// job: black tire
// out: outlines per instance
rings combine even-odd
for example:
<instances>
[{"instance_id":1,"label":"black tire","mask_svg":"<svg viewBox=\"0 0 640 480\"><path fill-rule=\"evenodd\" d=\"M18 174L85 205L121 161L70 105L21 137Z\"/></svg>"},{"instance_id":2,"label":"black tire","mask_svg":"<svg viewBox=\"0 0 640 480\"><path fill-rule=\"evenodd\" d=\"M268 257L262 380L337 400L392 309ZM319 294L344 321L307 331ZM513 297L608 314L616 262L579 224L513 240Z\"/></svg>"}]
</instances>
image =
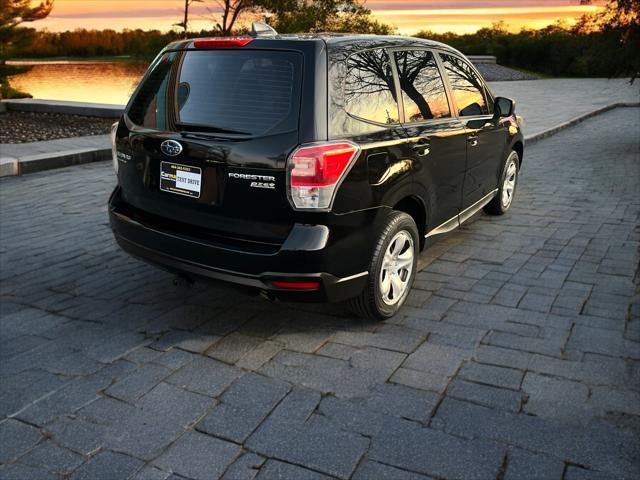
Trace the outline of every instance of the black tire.
<instances>
[{"instance_id":1,"label":"black tire","mask_svg":"<svg viewBox=\"0 0 640 480\"><path fill-rule=\"evenodd\" d=\"M517 185L519 173L520 160L517 151L511 151L504 163L497 194L484 208L485 212L490 215L504 215L509 209L513 203L517 189ZM512 164L515 165L515 169L511 171L513 175L509 175L509 179L513 176L513 184L510 195L508 194L509 199L505 203L504 193L509 187L506 182L508 173Z\"/></svg>"},{"instance_id":2,"label":"black tire","mask_svg":"<svg viewBox=\"0 0 640 480\"><path fill-rule=\"evenodd\" d=\"M375 320L383 320L391 317L398 311L405 301L412 287L416 272L419 249L419 236L417 227L412 217L401 211L391 211L388 216L385 223L381 229L375 246L369 268L369 273L366 286L360 294L349 301L349 307L352 312L359 316ZM409 234L413 242L409 248L413 248L413 258L412 267L408 275L408 284L403 293L393 305L385 304L379 283L379 279L382 273L385 253L390 247L391 241L403 231Z\"/></svg>"}]
</instances>

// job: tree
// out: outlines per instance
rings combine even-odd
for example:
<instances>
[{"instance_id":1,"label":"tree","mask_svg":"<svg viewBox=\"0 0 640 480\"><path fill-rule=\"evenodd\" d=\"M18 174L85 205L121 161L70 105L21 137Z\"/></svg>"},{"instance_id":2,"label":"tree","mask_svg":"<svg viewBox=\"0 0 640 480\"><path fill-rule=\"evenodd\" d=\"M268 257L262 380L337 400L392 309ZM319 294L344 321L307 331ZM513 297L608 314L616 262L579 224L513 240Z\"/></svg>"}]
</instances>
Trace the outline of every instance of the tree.
<instances>
[{"instance_id":1,"label":"tree","mask_svg":"<svg viewBox=\"0 0 640 480\"><path fill-rule=\"evenodd\" d=\"M230 35L237 30L237 25L240 18L249 15L259 15L266 19L280 33L304 33L325 31L379 34L390 34L396 31L392 27L373 18L370 10L365 8L363 0L213 0L214 8L208 8L210 15L216 19L216 29L223 35Z\"/></svg>"},{"instance_id":2,"label":"tree","mask_svg":"<svg viewBox=\"0 0 640 480\"><path fill-rule=\"evenodd\" d=\"M328 19L326 23L325 31L365 34L392 35L396 32L395 27L375 19L369 9L365 8L361 3L351 10L343 11L339 11Z\"/></svg>"},{"instance_id":3,"label":"tree","mask_svg":"<svg viewBox=\"0 0 640 480\"><path fill-rule=\"evenodd\" d=\"M640 36L640 0L609 0L605 8L601 11L594 14L583 16L574 28L574 32L580 34L588 34L594 31L601 31L605 34L611 34L617 37L619 50L615 58L614 74L618 76L631 76L631 84L640 74Z\"/></svg>"},{"instance_id":4,"label":"tree","mask_svg":"<svg viewBox=\"0 0 640 480\"><path fill-rule=\"evenodd\" d=\"M189 10L190 5L194 3L202 3L204 0L185 0L184 13L183 21L173 24L176 26L183 28L183 37L187 39L188 33Z\"/></svg>"},{"instance_id":5,"label":"tree","mask_svg":"<svg viewBox=\"0 0 640 480\"><path fill-rule=\"evenodd\" d=\"M281 33L321 32L325 31L340 32L389 34L394 32L394 28L377 20L371 15L371 11L365 7L363 0L260 0L256 2L263 10L274 28Z\"/></svg>"},{"instance_id":6,"label":"tree","mask_svg":"<svg viewBox=\"0 0 640 480\"><path fill-rule=\"evenodd\" d=\"M18 43L27 40L33 29L20 28L20 24L27 22L31 22L42 19L49 15L53 8L54 0L42 0L38 5L31 7L31 0L0 0L0 61L4 62L9 54L9 49Z\"/></svg>"},{"instance_id":7,"label":"tree","mask_svg":"<svg viewBox=\"0 0 640 480\"><path fill-rule=\"evenodd\" d=\"M8 76L20 72L14 67L6 66L6 60L14 48L23 46L31 41L34 33L33 29L21 27L20 25L27 22L31 22L45 18L52 11L54 0L43 0L33 7L31 0L0 0L0 98L27 95L10 88L8 81Z\"/></svg>"},{"instance_id":8,"label":"tree","mask_svg":"<svg viewBox=\"0 0 640 480\"><path fill-rule=\"evenodd\" d=\"M252 0L214 0L213 3L218 7L214 10L213 8L208 8L210 14L219 20L216 24L217 29L221 35L226 36L231 35L238 20L241 15L255 12L260 8L256 1Z\"/></svg>"},{"instance_id":9,"label":"tree","mask_svg":"<svg viewBox=\"0 0 640 480\"><path fill-rule=\"evenodd\" d=\"M637 41L640 25L640 0L609 0L604 10L595 16L596 23L604 29L613 29L620 30L621 36L620 40L622 44L633 40Z\"/></svg>"}]
</instances>

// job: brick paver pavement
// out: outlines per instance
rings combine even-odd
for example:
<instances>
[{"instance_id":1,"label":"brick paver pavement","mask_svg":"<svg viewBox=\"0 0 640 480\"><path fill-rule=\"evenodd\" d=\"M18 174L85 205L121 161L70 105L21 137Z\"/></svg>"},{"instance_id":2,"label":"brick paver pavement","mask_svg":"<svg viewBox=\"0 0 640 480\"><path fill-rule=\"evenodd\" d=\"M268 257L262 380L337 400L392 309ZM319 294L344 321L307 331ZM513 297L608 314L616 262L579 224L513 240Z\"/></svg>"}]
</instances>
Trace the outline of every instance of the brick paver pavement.
<instances>
[{"instance_id":1,"label":"brick paver pavement","mask_svg":"<svg viewBox=\"0 0 640 480\"><path fill-rule=\"evenodd\" d=\"M639 109L614 110L532 146L526 151L520 189L513 211L501 218L482 217L440 240L423 255L424 265L408 303L394 320L377 324L351 318L338 306L271 304L223 285L174 285L172 276L128 257L116 248L107 225L106 199L114 183L110 163L95 164L0 180L0 390L0 479L166 479L277 479L426 479L581 479L636 478L640 477L640 305L637 282L640 202Z\"/></svg>"},{"instance_id":2,"label":"brick paver pavement","mask_svg":"<svg viewBox=\"0 0 640 480\"><path fill-rule=\"evenodd\" d=\"M637 105L640 100L640 82L630 83L629 79L621 78L608 79L604 78L553 78L528 81L510 81L490 82L489 85L494 95L505 96L516 100L516 112L524 118L525 135L532 136L580 116L609 105L619 103L633 103Z\"/></svg>"}]
</instances>

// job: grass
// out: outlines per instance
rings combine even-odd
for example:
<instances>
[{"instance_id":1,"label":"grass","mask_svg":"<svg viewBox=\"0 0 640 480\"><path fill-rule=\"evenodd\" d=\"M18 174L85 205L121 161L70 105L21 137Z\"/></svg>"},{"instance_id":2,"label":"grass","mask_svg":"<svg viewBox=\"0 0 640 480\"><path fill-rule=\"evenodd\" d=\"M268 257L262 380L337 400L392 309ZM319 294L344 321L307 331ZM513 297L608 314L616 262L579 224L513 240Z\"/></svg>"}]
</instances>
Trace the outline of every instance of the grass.
<instances>
[{"instance_id":1,"label":"grass","mask_svg":"<svg viewBox=\"0 0 640 480\"><path fill-rule=\"evenodd\" d=\"M26 92L23 92L12 87L6 82L2 82L0 85L0 98L5 99L32 98L32 95Z\"/></svg>"},{"instance_id":2,"label":"grass","mask_svg":"<svg viewBox=\"0 0 640 480\"><path fill-rule=\"evenodd\" d=\"M0 63L0 78L5 78L10 76L19 74L24 73L30 70L29 66L8 65L6 64Z\"/></svg>"},{"instance_id":3,"label":"grass","mask_svg":"<svg viewBox=\"0 0 640 480\"><path fill-rule=\"evenodd\" d=\"M10 86L8 77L14 75L21 74L31 69L27 66L23 66L7 65L0 62L0 98L5 99L28 98L32 97L29 93L20 91Z\"/></svg>"}]
</instances>

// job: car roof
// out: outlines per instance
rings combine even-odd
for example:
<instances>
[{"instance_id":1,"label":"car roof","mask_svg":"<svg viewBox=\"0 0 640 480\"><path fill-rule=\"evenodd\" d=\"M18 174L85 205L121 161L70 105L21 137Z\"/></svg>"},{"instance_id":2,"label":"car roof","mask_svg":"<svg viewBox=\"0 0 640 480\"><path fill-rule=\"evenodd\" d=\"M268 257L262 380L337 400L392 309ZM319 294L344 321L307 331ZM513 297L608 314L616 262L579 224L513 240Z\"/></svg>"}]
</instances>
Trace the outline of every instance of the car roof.
<instances>
[{"instance_id":1,"label":"car roof","mask_svg":"<svg viewBox=\"0 0 640 480\"><path fill-rule=\"evenodd\" d=\"M443 43L432 40L415 37L392 35L353 34L320 33L309 36L323 39L327 44L332 45L363 44L369 43L373 45L385 44L387 45L408 46L438 47L450 49L452 48ZM286 35L281 36L286 38Z\"/></svg>"},{"instance_id":2,"label":"car roof","mask_svg":"<svg viewBox=\"0 0 640 480\"><path fill-rule=\"evenodd\" d=\"M321 41L325 43L330 47L345 47L351 45L356 45L360 48L391 47L408 47L439 48L459 53L457 50L450 46L440 42L432 40L414 37L390 35L382 35L360 34L340 33L322 32L320 33L298 34L281 34L273 36L259 36L252 39L256 42L271 42L275 41L292 42L314 42ZM179 40L168 45L164 49L179 50L192 47L194 40L199 40L196 38L191 39ZM239 37L212 37L219 40Z\"/></svg>"},{"instance_id":3,"label":"car roof","mask_svg":"<svg viewBox=\"0 0 640 480\"><path fill-rule=\"evenodd\" d=\"M316 33L282 34L270 38L295 39L303 40L314 39L321 39L328 43L347 43L367 41L376 42L380 41L411 42L440 43L435 41L414 37L395 35L358 34L348 33L322 32Z\"/></svg>"}]
</instances>

